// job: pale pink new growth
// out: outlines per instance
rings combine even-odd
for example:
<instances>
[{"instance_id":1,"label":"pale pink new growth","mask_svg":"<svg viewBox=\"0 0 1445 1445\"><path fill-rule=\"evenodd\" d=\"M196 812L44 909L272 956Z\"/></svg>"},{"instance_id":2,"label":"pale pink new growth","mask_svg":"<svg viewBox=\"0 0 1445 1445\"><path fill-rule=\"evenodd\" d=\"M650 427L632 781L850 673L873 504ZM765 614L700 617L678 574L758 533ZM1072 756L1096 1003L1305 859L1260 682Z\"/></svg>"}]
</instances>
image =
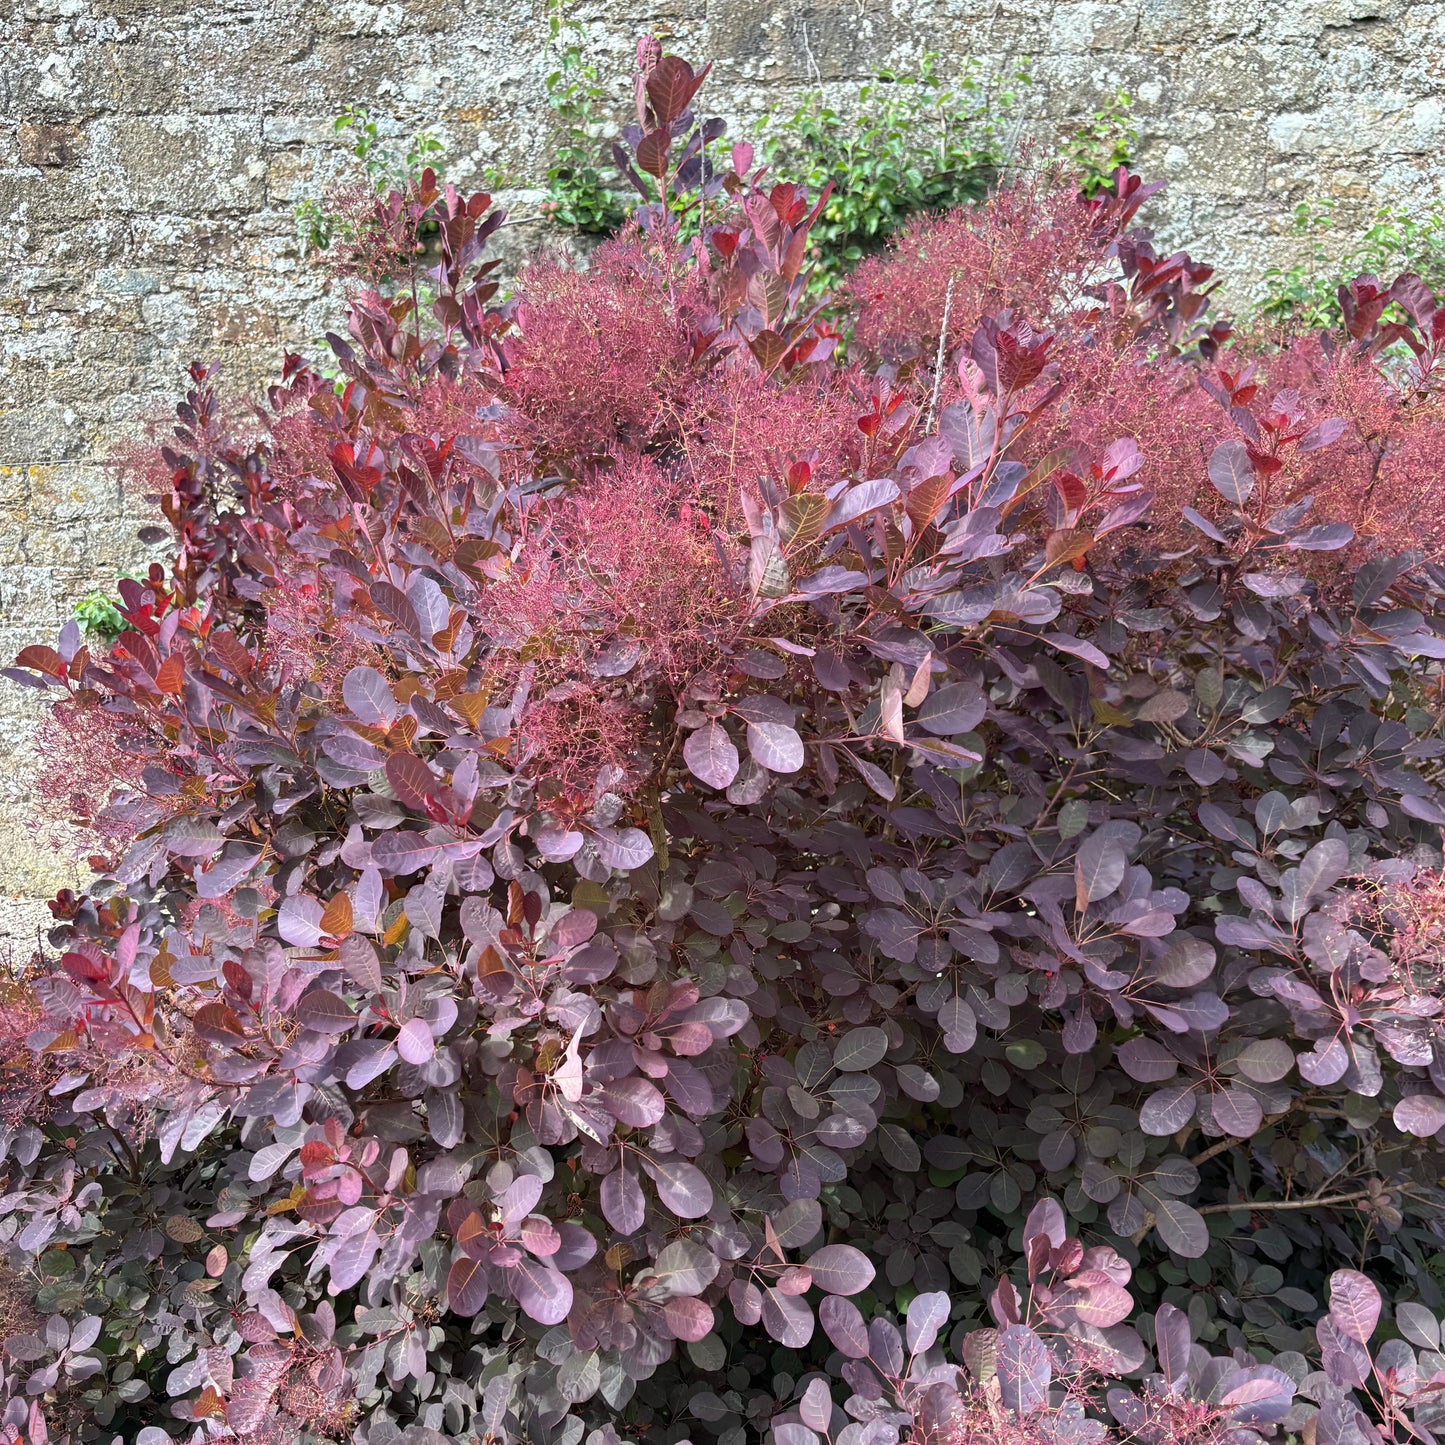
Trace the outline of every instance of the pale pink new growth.
<instances>
[{"instance_id":1,"label":"pale pink new growth","mask_svg":"<svg viewBox=\"0 0 1445 1445\"><path fill-rule=\"evenodd\" d=\"M943 321L950 282L954 283L947 335L950 350L971 335L981 316L1009 307L1040 326L1066 319L1080 303L1084 287L1104 268L1104 244L1097 236L1097 220L1077 192L1053 175L1005 184L984 202L909 222L887 254L865 261L844 286L844 298L857 309L856 340L878 355L932 354Z\"/></svg>"},{"instance_id":2,"label":"pale pink new growth","mask_svg":"<svg viewBox=\"0 0 1445 1445\"><path fill-rule=\"evenodd\" d=\"M144 756L140 748L148 733L143 724L92 702L67 699L58 702L40 727L37 740L42 763L36 781L37 796L47 807L47 816L63 819L109 848L119 849L135 836L136 824L112 807L119 793L143 791Z\"/></svg>"},{"instance_id":3,"label":"pale pink new growth","mask_svg":"<svg viewBox=\"0 0 1445 1445\"><path fill-rule=\"evenodd\" d=\"M606 452L616 439L642 444L668 423L681 402L690 359L689 313L703 306L703 293L695 281L678 283L683 294L670 299L648 273L656 263L641 240L629 235L599 247L585 273L549 259L536 262L525 274L517 320L521 338L513 342L507 380L515 405L512 429L519 438L565 456L591 457Z\"/></svg>"},{"instance_id":4,"label":"pale pink new growth","mask_svg":"<svg viewBox=\"0 0 1445 1445\"><path fill-rule=\"evenodd\" d=\"M685 499L685 488L644 457L614 457L614 470L592 472L577 484L570 505L523 552L510 576L486 591L484 622L503 651L492 667L496 691L515 679L523 662L533 665L531 698L520 719L521 750L550 775L564 774L566 787L589 786L601 766L614 765L635 773L634 751L647 721L647 709L638 707L643 678L659 678L673 690L715 655L718 641L742 625L742 601L724 573L704 515Z\"/></svg>"}]
</instances>

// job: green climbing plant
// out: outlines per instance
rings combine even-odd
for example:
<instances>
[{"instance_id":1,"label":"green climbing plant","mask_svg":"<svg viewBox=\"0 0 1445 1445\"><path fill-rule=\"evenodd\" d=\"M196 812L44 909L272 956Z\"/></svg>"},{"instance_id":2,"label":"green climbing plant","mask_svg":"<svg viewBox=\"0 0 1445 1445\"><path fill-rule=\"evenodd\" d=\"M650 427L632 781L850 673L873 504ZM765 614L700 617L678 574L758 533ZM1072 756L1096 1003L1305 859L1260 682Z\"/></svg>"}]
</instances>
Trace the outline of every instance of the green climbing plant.
<instances>
[{"instance_id":1,"label":"green climbing plant","mask_svg":"<svg viewBox=\"0 0 1445 1445\"><path fill-rule=\"evenodd\" d=\"M417 178L428 168L439 172L445 158L445 146L431 130L424 130L415 134L404 150L385 143L378 125L365 106L347 106L333 121L333 132L350 140L352 153L361 161L371 187L380 195L394 188L404 190L408 182ZM294 213L308 250L325 252L347 223L335 207L318 198L307 198L298 204Z\"/></svg>"},{"instance_id":2,"label":"green climbing plant","mask_svg":"<svg viewBox=\"0 0 1445 1445\"><path fill-rule=\"evenodd\" d=\"M130 626L122 615L118 601L103 590L92 590L75 604L71 615L88 638L103 640L108 645ZM125 577L134 577L129 572Z\"/></svg>"},{"instance_id":3,"label":"green climbing plant","mask_svg":"<svg viewBox=\"0 0 1445 1445\"><path fill-rule=\"evenodd\" d=\"M886 70L860 86L853 104L830 105L821 89L809 92L789 112L769 112L763 117L764 153L780 177L801 183L815 194L831 183L833 192L812 233L817 262L816 285L826 289L867 254L879 250L903 221L918 213L947 210L986 195L1007 157L1011 118L1021 88L1030 83L1027 62L1017 61L1000 77L986 78L977 62L969 60L948 79L940 72L937 54L924 54L915 74Z\"/></svg>"},{"instance_id":4,"label":"green climbing plant","mask_svg":"<svg viewBox=\"0 0 1445 1445\"><path fill-rule=\"evenodd\" d=\"M1273 266L1264 271L1262 294L1255 311L1259 318L1290 329L1313 330L1335 325L1340 321L1339 288L1355 276L1373 273L1388 282L1404 272L1416 271L1437 294L1445 284L1445 206L1413 210L1391 204L1378 209L1370 226L1343 246L1329 243L1338 226L1332 200L1298 204L1294 214L1294 235L1305 243L1298 258L1288 266Z\"/></svg>"},{"instance_id":5,"label":"green climbing plant","mask_svg":"<svg viewBox=\"0 0 1445 1445\"><path fill-rule=\"evenodd\" d=\"M608 96L597 64L586 56L586 30L574 14L571 0L548 0L548 52L550 64L544 84L557 127L555 143L546 171L547 195L541 206L542 214L555 223L589 235L609 235L621 225L629 209L627 198L620 189L612 162L601 153L608 122L604 109Z\"/></svg>"},{"instance_id":6,"label":"green climbing plant","mask_svg":"<svg viewBox=\"0 0 1445 1445\"><path fill-rule=\"evenodd\" d=\"M1070 168L1078 174L1081 193L1091 198L1111 188L1118 169L1131 163L1139 141L1138 125L1131 113L1135 100L1126 90L1120 89L1067 136L1063 149L1063 159Z\"/></svg>"}]
</instances>

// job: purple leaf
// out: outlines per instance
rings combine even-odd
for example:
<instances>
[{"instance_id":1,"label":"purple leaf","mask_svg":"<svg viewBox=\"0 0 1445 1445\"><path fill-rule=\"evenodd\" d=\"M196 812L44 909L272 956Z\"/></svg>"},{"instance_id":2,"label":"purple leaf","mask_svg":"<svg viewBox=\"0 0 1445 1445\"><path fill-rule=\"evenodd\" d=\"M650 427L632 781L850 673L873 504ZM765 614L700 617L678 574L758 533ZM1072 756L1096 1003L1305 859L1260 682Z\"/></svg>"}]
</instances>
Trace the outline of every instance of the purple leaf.
<instances>
[{"instance_id":1,"label":"purple leaf","mask_svg":"<svg viewBox=\"0 0 1445 1445\"><path fill-rule=\"evenodd\" d=\"M634 1076L605 1085L589 1098L588 1102L601 1105L621 1123L629 1127L641 1128L653 1126L662 1118L665 1111L665 1100L656 1086L644 1079Z\"/></svg>"},{"instance_id":2,"label":"purple leaf","mask_svg":"<svg viewBox=\"0 0 1445 1445\"><path fill-rule=\"evenodd\" d=\"M381 1241L373 1229L368 1227L345 1236L330 1259L330 1289L333 1294L352 1288L367 1274L380 1247Z\"/></svg>"},{"instance_id":3,"label":"purple leaf","mask_svg":"<svg viewBox=\"0 0 1445 1445\"><path fill-rule=\"evenodd\" d=\"M1345 1269L1336 1271L1331 1275L1329 1283L1329 1317L1344 1335L1362 1345L1367 1344L1377 1326L1381 1310L1381 1299L1378 1289L1368 1277L1356 1270Z\"/></svg>"},{"instance_id":4,"label":"purple leaf","mask_svg":"<svg viewBox=\"0 0 1445 1445\"><path fill-rule=\"evenodd\" d=\"M818 1318L833 1345L849 1359L863 1359L870 1353L867 1329L860 1311L850 1300L833 1294L821 1300L818 1311Z\"/></svg>"},{"instance_id":5,"label":"purple leaf","mask_svg":"<svg viewBox=\"0 0 1445 1445\"><path fill-rule=\"evenodd\" d=\"M1056 1199L1044 1198L1035 1204L1024 1223L1022 1235L1022 1245L1026 1252L1035 1238L1043 1238L1054 1248L1059 1248L1064 1244L1067 1234L1065 1217L1062 1208Z\"/></svg>"},{"instance_id":6,"label":"purple leaf","mask_svg":"<svg viewBox=\"0 0 1445 1445\"><path fill-rule=\"evenodd\" d=\"M965 680L931 692L918 709L915 721L930 733L941 736L950 736L973 731L985 714L987 705L985 697L977 685Z\"/></svg>"},{"instance_id":7,"label":"purple leaf","mask_svg":"<svg viewBox=\"0 0 1445 1445\"><path fill-rule=\"evenodd\" d=\"M324 910L322 904L316 899L299 894L284 898L277 914L277 930L285 942L299 948L315 948L320 944L322 936L320 925Z\"/></svg>"},{"instance_id":8,"label":"purple leaf","mask_svg":"<svg viewBox=\"0 0 1445 1445\"><path fill-rule=\"evenodd\" d=\"M818 1435L804 1423L786 1421L773 1425L771 1433L775 1445L819 1445Z\"/></svg>"},{"instance_id":9,"label":"purple leaf","mask_svg":"<svg viewBox=\"0 0 1445 1445\"><path fill-rule=\"evenodd\" d=\"M830 1295L854 1295L867 1288L875 1276L874 1266L858 1248L844 1244L824 1246L806 1259L806 1266L812 1275L814 1284Z\"/></svg>"},{"instance_id":10,"label":"purple leaf","mask_svg":"<svg viewBox=\"0 0 1445 1445\"><path fill-rule=\"evenodd\" d=\"M1191 1332L1188 1317L1174 1305L1166 1303L1159 1308L1155 1318L1156 1354L1160 1371L1171 1384L1184 1378L1188 1372L1191 1355Z\"/></svg>"},{"instance_id":11,"label":"purple leaf","mask_svg":"<svg viewBox=\"0 0 1445 1445\"><path fill-rule=\"evenodd\" d=\"M1002 1401L1005 1406L1021 1418L1038 1411L1046 1401L1052 1375L1051 1360L1047 1347L1035 1332L1026 1325L1014 1324L1001 1331L997 1339L996 1364Z\"/></svg>"},{"instance_id":12,"label":"purple leaf","mask_svg":"<svg viewBox=\"0 0 1445 1445\"><path fill-rule=\"evenodd\" d=\"M413 1018L404 1023L399 1030L395 1043L399 1055L407 1063L417 1066L424 1064L431 1059L435 1051L435 1043L430 1029L423 1019Z\"/></svg>"},{"instance_id":13,"label":"purple leaf","mask_svg":"<svg viewBox=\"0 0 1445 1445\"><path fill-rule=\"evenodd\" d=\"M358 721L368 726L386 728L396 719L400 710L388 683L381 673L370 667L360 666L352 669L343 681L342 692L344 702Z\"/></svg>"},{"instance_id":14,"label":"purple leaf","mask_svg":"<svg viewBox=\"0 0 1445 1445\"><path fill-rule=\"evenodd\" d=\"M770 1337L786 1347L796 1349L802 1348L811 1338L815 1324L813 1309L802 1297L785 1295L772 1287L763 1289L761 1322Z\"/></svg>"},{"instance_id":15,"label":"purple leaf","mask_svg":"<svg viewBox=\"0 0 1445 1445\"><path fill-rule=\"evenodd\" d=\"M1328 418L1310 429L1298 442L1298 451L1302 453L1312 452L1329 446L1337 442L1346 430L1346 422L1340 418Z\"/></svg>"},{"instance_id":16,"label":"purple leaf","mask_svg":"<svg viewBox=\"0 0 1445 1445\"><path fill-rule=\"evenodd\" d=\"M881 1028L869 1026L852 1030L840 1039L833 1053L833 1066L841 1072L860 1072L871 1068L884 1058L888 1050L888 1037Z\"/></svg>"},{"instance_id":17,"label":"purple leaf","mask_svg":"<svg viewBox=\"0 0 1445 1445\"><path fill-rule=\"evenodd\" d=\"M1186 1127L1194 1118L1196 1107L1195 1093L1192 1084L1157 1091L1144 1102L1139 1111L1140 1126L1144 1133L1156 1137L1167 1137Z\"/></svg>"},{"instance_id":18,"label":"purple leaf","mask_svg":"<svg viewBox=\"0 0 1445 1445\"><path fill-rule=\"evenodd\" d=\"M1355 537L1355 530L1350 523L1333 523L1316 525L1291 534L1285 544L1289 549L1322 552L1337 551L1348 545Z\"/></svg>"},{"instance_id":19,"label":"purple leaf","mask_svg":"<svg viewBox=\"0 0 1445 1445\"><path fill-rule=\"evenodd\" d=\"M528 1316L539 1323L548 1326L559 1324L567 1317L572 1305L573 1289L569 1280L558 1271L537 1261L524 1257L508 1273L514 1297Z\"/></svg>"},{"instance_id":20,"label":"purple leaf","mask_svg":"<svg viewBox=\"0 0 1445 1445\"><path fill-rule=\"evenodd\" d=\"M1160 1198L1154 1208L1156 1227L1160 1237L1168 1248L1185 1258L1196 1258L1202 1256L1208 1247L1209 1235L1205 1220L1194 1208L1181 1200L1172 1198Z\"/></svg>"},{"instance_id":21,"label":"purple leaf","mask_svg":"<svg viewBox=\"0 0 1445 1445\"><path fill-rule=\"evenodd\" d=\"M1181 515L1194 527L1215 542L1221 544L1226 544L1226 539L1223 533L1194 508L1186 506L1181 509Z\"/></svg>"},{"instance_id":22,"label":"purple leaf","mask_svg":"<svg viewBox=\"0 0 1445 1445\"><path fill-rule=\"evenodd\" d=\"M695 777L714 788L724 789L732 783L738 772L740 754L723 726L715 721L711 721L689 735L683 749L684 760Z\"/></svg>"},{"instance_id":23,"label":"purple leaf","mask_svg":"<svg viewBox=\"0 0 1445 1445\"><path fill-rule=\"evenodd\" d=\"M384 833L372 844L372 858L379 869L390 874L400 876L418 871L434 862L440 852L439 846L428 842L422 835L408 831L396 830Z\"/></svg>"},{"instance_id":24,"label":"purple leaf","mask_svg":"<svg viewBox=\"0 0 1445 1445\"><path fill-rule=\"evenodd\" d=\"M647 835L637 828L629 827L620 830L598 829L595 835L597 851L602 860L608 867L628 871L641 867L653 857L653 844Z\"/></svg>"},{"instance_id":25,"label":"purple leaf","mask_svg":"<svg viewBox=\"0 0 1445 1445\"><path fill-rule=\"evenodd\" d=\"M898 485L889 478L867 480L849 488L839 497L824 522L822 529L824 534L857 519L869 512L889 504L900 496Z\"/></svg>"},{"instance_id":26,"label":"purple leaf","mask_svg":"<svg viewBox=\"0 0 1445 1445\"><path fill-rule=\"evenodd\" d=\"M478 1313L486 1302L489 1293L487 1271L482 1262L463 1256L454 1261L449 1271L447 1283L447 1305L451 1311L463 1317L471 1317Z\"/></svg>"},{"instance_id":27,"label":"purple leaf","mask_svg":"<svg viewBox=\"0 0 1445 1445\"><path fill-rule=\"evenodd\" d=\"M1252 493L1255 485L1254 469L1244 442L1231 440L1220 443L1212 452L1208 465L1208 474L1210 481L1225 500L1236 506L1242 506Z\"/></svg>"},{"instance_id":28,"label":"purple leaf","mask_svg":"<svg viewBox=\"0 0 1445 1445\"><path fill-rule=\"evenodd\" d=\"M596 933L598 922L596 913L582 908L573 908L561 916L552 927L550 940L554 947L565 950L579 947L588 942Z\"/></svg>"},{"instance_id":29,"label":"purple leaf","mask_svg":"<svg viewBox=\"0 0 1445 1445\"><path fill-rule=\"evenodd\" d=\"M625 1163L603 1177L599 1192L600 1208L608 1223L622 1235L631 1235L641 1228L645 1217L645 1199L636 1174L629 1171Z\"/></svg>"},{"instance_id":30,"label":"purple leaf","mask_svg":"<svg viewBox=\"0 0 1445 1445\"><path fill-rule=\"evenodd\" d=\"M922 1353L932 1348L939 1330L947 1323L951 1308L949 1295L941 1290L918 1295L909 1303L906 1319L906 1338L909 1350L914 1353Z\"/></svg>"},{"instance_id":31,"label":"purple leaf","mask_svg":"<svg viewBox=\"0 0 1445 1445\"><path fill-rule=\"evenodd\" d=\"M713 1206L713 1189L705 1175L694 1165L684 1160L662 1158L648 1162L647 1167L663 1204L680 1218L691 1219L704 1217Z\"/></svg>"},{"instance_id":32,"label":"purple leaf","mask_svg":"<svg viewBox=\"0 0 1445 1445\"><path fill-rule=\"evenodd\" d=\"M1243 1090L1232 1085L1212 1096L1212 1112L1214 1120L1225 1133L1243 1139L1251 1138L1261 1127L1263 1116L1262 1107L1257 1099Z\"/></svg>"},{"instance_id":33,"label":"purple leaf","mask_svg":"<svg viewBox=\"0 0 1445 1445\"><path fill-rule=\"evenodd\" d=\"M823 1433L829 1432L832 1419L833 1401L827 1380L815 1376L805 1389L799 1403L799 1413L804 1423L812 1430Z\"/></svg>"},{"instance_id":34,"label":"purple leaf","mask_svg":"<svg viewBox=\"0 0 1445 1445\"><path fill-rule=\"evenodd\" d=\"M801 738L794 728L784 723L772 722L749 722L747 726L747 740L751 756L760 766L774 773L788 774L799 771L803 766L805 754Z\"/></svg>"},{"instance_id":35,"label":"purple leaf","mask_svg":"<svg viewBox=\"0 0 1445 1445\"><path fill-rule=\"evenodd\" d=\"M1111 665L1109 658L1093 643L1061 632L1045 633L1041 640L1059 651L1077 657L1106 672Z\"/></svg>"},{"instance_id":36,"label":"purple leaf","mask_svg":"<svg viewBox=\"0 0 1445 1445\"><path fill-rule=\"evenodd\" d=\"M649 1281L646 1286L650 1296L658 1298L702 1294L718 1275L721 1265L713 1253L694 1239L673 1240L659 1252L650 1272L641 1277Z\"/></svg>"},{"instance_id":37,"label":"purple leaf","mask_svg":"<svg viewBox=\"0 0 1445 1445\"><path fill-rule=\"evenodd\" d=\"M327 990L314 989L301 997L295 1008L295 1018L303 1027L322 1034L338 1034L347 1032L357 1023L357 1015L341 997Z\"/></svg>"},{"instance_id":38,"label":"purple leaf","mask_svg":"<svg viewBox=\"0 0 1445 1445\"><path fill-rule=\"evenodd\" d=\"M352 933L341 942L339 953L340 963L348 978L362 991L369 994L379 993L383 986L383 978L378 955L374 946L369 940Z\"/></svg>"},{"instance_id":39,"label":"purple leaf","mask_svg":"<svg viewBox=\"0 0 1445 1445\"><path fill-rule=\"evenodd\" d=\"M1127 863L1126 854L1118 839L1106 833L1093 833L1082 842L1075 857L1075 878L1080 897L1087 902L1099 901L1116 891L1123 880Z\"/></svg>"},{"instance_id":40,"label":"purple leaf","mask_svg":"<svg viewBox=\"0 0 1445 1445\"><path fill-rule=\"evenodd\" d=\"M1419 1138L1430 1138L1445 1127L1445 1099L1433 1094L1413 1094L1400 1099L1393 1109L1393 1122L1398 1129Z\"/></svg>"}]
</instances>

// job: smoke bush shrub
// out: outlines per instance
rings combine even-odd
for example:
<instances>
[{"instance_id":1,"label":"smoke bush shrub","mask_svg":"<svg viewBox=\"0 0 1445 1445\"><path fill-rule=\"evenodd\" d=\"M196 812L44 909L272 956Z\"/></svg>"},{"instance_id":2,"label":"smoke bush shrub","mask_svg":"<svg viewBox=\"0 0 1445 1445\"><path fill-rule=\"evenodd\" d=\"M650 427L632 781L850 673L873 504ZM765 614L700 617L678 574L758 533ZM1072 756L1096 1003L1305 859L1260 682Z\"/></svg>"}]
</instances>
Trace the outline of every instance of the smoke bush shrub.
<instances>
[{"instance_id":1,"label":"smoke bush shrub","mask_svg":"<svg viewBox=\"0 0 1445 1445\"><path fill-rule=\"evenodd\" d=\"M78 632L22 650L10 677L60 694L101 831L86 892L56 899L53 944L4 994L3 1440L443 1442L975 1443L1431 1440L1441 1412L1439 1135L1445 1121L1440 665L1445 655L1445 576L1429 548L1396 552L1329 468L1369 456L1403 516L1436 411L1445 314L1416 280L1354 283L1346 333L1307 355L1239 346L1206 312L1208 270L1129 229L1146 189L1125 173L1099 198L1014 191L916 230L850 284L854 342L845 354L807 297L807 236L823 199L767 181L744 143L705 168L691 67L646 46L629 162L647 204L586 274L539 264L499 306L483 243L499 221L488 200L421 183L378 202L374 230L405 262L395 285L355 295L336 388L291 356L255 436L228 433L202 367L162 460L175 565L120 584L128 629L105 651Z\"/></svg>"}]
</instances>

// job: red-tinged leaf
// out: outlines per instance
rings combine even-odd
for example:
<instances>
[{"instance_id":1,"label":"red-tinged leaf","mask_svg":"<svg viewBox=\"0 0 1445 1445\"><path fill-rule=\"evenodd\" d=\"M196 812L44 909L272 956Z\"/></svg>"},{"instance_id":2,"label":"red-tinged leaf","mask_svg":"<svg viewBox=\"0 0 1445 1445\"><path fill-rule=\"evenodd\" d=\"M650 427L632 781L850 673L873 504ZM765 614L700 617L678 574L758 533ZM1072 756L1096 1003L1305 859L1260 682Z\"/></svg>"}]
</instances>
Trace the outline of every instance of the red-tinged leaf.
<instances>
[{"instance_id":1,"label":"red-tinged leaf","mask_svg":"<svg viewBox=\"0 0 1445 1445\"><path fill-rule=\"evenodd\" d=\"M64 678L66 674L66 667L58 652L48 646L38 645L30 645L23 648L16 657L16 666L35 670L57 678Z\"/></svg>"},{"instance_id":2,"label":"red-tinged leaf","mask_svg":"<svg viewBox=\"0 0 1445 1445\"><path fill-rule=\"evenodd\" d=\"M438 780L425 763L411 753L393 753L387 759L385 766L387 779L399 801L414 811L425 812L428 792L439 786Z\"/></svg>"},{"instance_id":3,"label":"red-tinged leaf","mask_svg":"<svg viewBox=\"0 0 1445 1445\"><path fill-rule=\"evenodd\" d=\"M1045 565L1049 567L1083 558L1094 544L1095 535L1087 529L1064 528L1050 532L1045 544Z\"/></svg>"},{"instance_id":4,"label":"red-tinged leaf","mask_svg":"<svg viewBox=\"0 0 1445 1445\"><path fill-rule=\"evenodd\" d=\"M78 983L90 985L109 982L110 977L110 968L108 964L84 953L72 951L64 954L61 959L61 963L67 974Z\"/></svg>"},{"instance_id":5,"label":"red-tinged leaf","mask_svg":"<svg viewBox=\"0 0 1445 1445\"><path fill-rule=\"evenodd\" d=\"M1088 499L1088 488L1084 481L1072 472L1067 470L1061 470L1054 473L1051 480L1066 508L1076 513Z\"/></svg>"},{"instance_id":6,"label":"red-tinged leaf","mask_svg":"<svg viewBox=\"0 0 1445 1445\"><path fill-rule=\"evenodd\" d=\"M595 935L598 925L597 914L585 908L573 908L564 914L551 925L550 942L554 948L562 950L577 948L588 942Z\"/></svg>"},{"instance_id":7,"label":"red-tinged leaf","mask_svg":"<svg viewBox=\"0 0 1445 1445\"><path fill-rule=\"evenodd\" d=\"M699 1340L712 1331L714 1323L714 1310L702 1301L691 1297L681 1297L666 1301L661 1309L669 1329L676 1339L691 1342Z\"/></svg>"},{"instance_id":8,"label":"red-tinged leaf","mask_svg":"<svg viewBox=\"0 0 1445 1445\"><path fill-rule=\"evenodd\" d=\"M247 1040L246 1030L237 1014L223 1003L214 1002L202 1005L191 1018L192 1026L196 1034L207 1042L233 1047L243 1045Z\"/></svg>"},{"instance_id":9,"label":"red-tinged leaf","mask_svg":"<svg viewBox=\"0 0 1445 1445\"><path fill-rule=\"evenodd\" d=\"M481 1261L465 1256L454 1261L449 1271L447 1282L447 1303L450 1311L464 1318L475 1316L486 1303L488 1296L488 1280L486 1267Z\"/></svg>"},{"instance_id":10,"label":"red-tinged leaf","mask_svg":"<svg viewBox=\"0 0 1445 1445\"><path fill-rule=\"evenodd\" d=\"M222 630L211 635L210 642L211 650L226 668L242 680L249 678L254 666L254 660L251 653L239 639L230 631Z\"/></svg>"},{"instance_id":11,"label":"red-tinged leaf","mask_svg":"<svg viewBox=\"0 0 1445 1445\"><path fill-rule=\"evenodd\" d=\"M952 492L955 478L950 473L923 480L908 492L905 502L905 512L916 528L921 531L933 522Z\"/></svg>"},{"instance_id":12,"label":"red-tinged leaf","mask_svg":"<svg viewBox=\"0 0 1445 1445\"><path fill-rule=\"evenodd\" d=\"M765 373L771 373L782 361L789 349L786 339L771 329L765 329L748 340L748 346Z\"/></svg>"},{"instance_id":13,"label":"red-tinged leaf","mask_svg":"<svg viewBox=\"0 0 1445 1445\"><path fill-rule=\"evenodd\" d=\"M1192 1339L1188 1316L1175 1306L1165 1303L1155 1314L1155 1351L1160 1371L1170 1384L1187 1376L1191 1358Z\"/></svg>"},{"instance_id":14,"label":"red-tinged leaf","mask_svg":"<svg viewBox=\"0 0 1445 1445\"><path fill-rule=\"evenodd\" d=\"M646 85L647 98L659 122L665 126L682 116L711 69L710 64L695 74L687 62L676 55L666 55L661 58L648 77Z\"/></svg>"},{"instance_id":15,"label":"red-tinged leaf","mask_svg":"<svg viewBox=\"0 0 1445 1445\"><path fill-rule=\"evenodd\" d=\"M184 663L180 653L174 651L165 661L157 672L155 680L157 689L164 694L179 696L183 690L184 676Z\"/></svg>"},{"instance_id":16,"label":"red-tinged leaf","mask_svg":"<svg viewBox=\"0 0 1445 1445\"><path fill-rule=\"evenodd\" d=\"M638 164L643 172L661 180L667 176L671 138L669 132L663 128L648 132L639 142L636 149Z\"/></svg>"},{"instance_id":17,"label":"red-tinged leaf","mask_svg":"<svg viewBox=\"0 0 1445 1445\"><path fill-rule=\"evenodd\" d=\"M323 935L338 939L344 938L352 932L353 914L350 897L345 892L339 892L328 901L322 913L319 926Z\"/></svg>"}]
</instances>

